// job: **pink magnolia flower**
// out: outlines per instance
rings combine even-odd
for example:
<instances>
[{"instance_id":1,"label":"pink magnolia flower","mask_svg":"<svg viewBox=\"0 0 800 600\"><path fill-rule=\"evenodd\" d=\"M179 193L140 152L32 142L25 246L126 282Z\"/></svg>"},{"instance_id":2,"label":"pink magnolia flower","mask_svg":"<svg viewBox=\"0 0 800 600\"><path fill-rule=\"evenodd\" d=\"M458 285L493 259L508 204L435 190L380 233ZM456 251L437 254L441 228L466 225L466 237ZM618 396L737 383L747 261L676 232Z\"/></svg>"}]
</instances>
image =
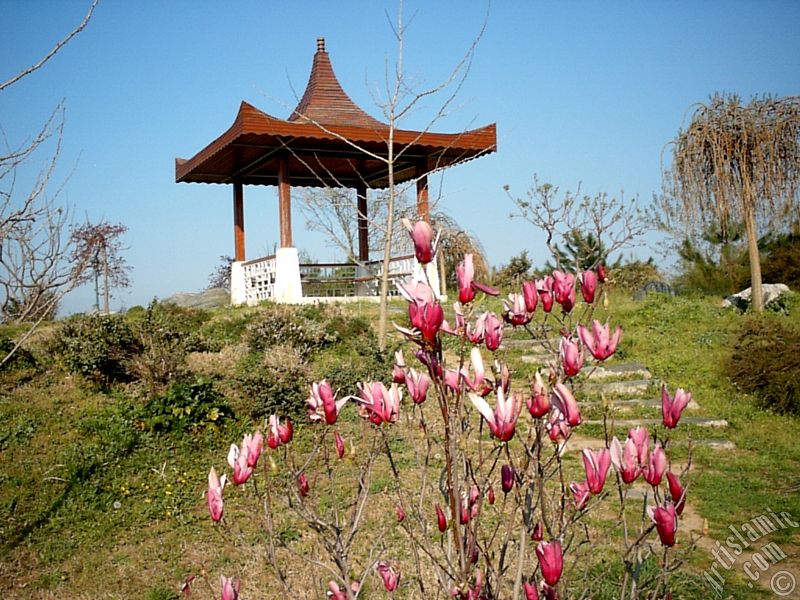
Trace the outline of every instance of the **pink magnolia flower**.
<instances>
[{"instance_id":1,"label":"pink magnolia flower","mask_svg":"<svg viewBox=\"0 0 800 600\"><path fill-rule=\"evenodd\" d=\"M643 468L647 466L649 458L649 433L647 429L641 426L638 426L629 430L629 437L633 442L636 448L638 460L638 464Z\"/></svg>"},{"instance_id":2,"label":"pink magnolia flower","mask_svg":"<svg viewBox=\"0 0 800 600\"><path fill-rule=\"evenodd\" d=\"M503 317L505 321L514 327L524 325L531 321L532 315L527 311L525 301L523 295L518 293L510 293L507 300L503 300L503 304L504 308Z\"/></svg>"},{"instance_id":3,"label":"pink magnolia flower","mask_svg":"<svg viewBox=\"0 0 800 600\"><path fill-rule=\"evenodd\" d=\"M574 276L571 274L562 272L558 270L554 270L552 273L552 289L556 302L562 304L567 301L570 294L574 287Z\"/></svg>"},{"instance_id":4,"label":"pink magnolia flower","mask_svg":"<svg viewBox=\"0 0 800 600\"><path fill-rule=\"evenodd\" d=\"M540 541L543 539L544 529L542 521L538 521L534 527L530 537L534 541Z\"/></svg>"},{"instance_id":5,"label":"pink magnolia flower","mask_svg":"<svg viewBox=\"0 0 800 600\"><path fill-rule=\"evenodd\" d=\"M562 337L559 346L559 351L561 358L564 371L567 377L572 377L578 374L582 368L584 360L584 356L583 349L579 347L577 343L570 337Z\"/></svg>"},{"instance_id":6,"label":"pink magnolia flower","mask_svg":"<svg viewBox=\"0 0 800 600\"><path fill-rule=\"evenodd\" d=\"M558 582L562 574L563 566L563 554L561 544L559 540L554 540L550 542L542 542L537 546L536 551L543 579L550 586L555 586Z\"/></svg>"},{"instance_id":7,"label":"pink magnolia flower","mask_svg":"<svg viewBox=\"0 0 800 600\"><path fill-rule=\"evenodd\" d=\"M488 489L487 492L487 500L490 505L494 504L496 500L496 497L494 489L491 485Z\"/></svg>"},{"instance_id":8,"label":"pink magnolia flower","mask_svg":"<svg viewBox=\"0 0 800 600\"><path fill-rule=\"evenodd\" d=\"M406 516L406 515L402 507L398 504L395 506L395 510L396 516L398 522L403 522Z\"/></svg>"},{"instance_id":9,"label":"pink magnolia flower","mask_svg":"<svg viewBox=\"0 0 800 600\"><path fill-rule=\"evenodd\" d=\"M583 510L585 507L591 495L591 492L589 488L589 484L586 480L582 482L574 482L570 483L569 487L573 494L573 499L577 510Z\"/></svg>"},{"instance_id":10,"label":"pink magnolia flower","mask_svg":"<svg viewBox=\"0 0 800 600\"><path fill-rule=\"evenodd\" d=\"M579 280L582 297L586 303L590 304L594 302L598 281L594 271L587 270L580 274Z\"/></svg>"},{"instance_id":11,"label":"pink magnolia flower","mask_svg":"<svg viewBox=\"0 0 800 600\"><path fill-rule=\"evenodd\" d=\"M538 295L535 281L525 281L522 285L522 295L524 300L526 311L529 313L534 313L538 303Z\"/></svg>"},{"instance_id":12,"label":"pink magnolia flower","mask_svg":"<svg viewBox=\"0 0 800 600\"><path fill-rule=\"evenodd\" d=\"M527 581L523 583L523 588L526 600L539 600L539 596L537 588L535 584Z\"/></svg>"},{"instance_id":13,"label":"pink magnolia flower","mask_svg":"<svg viewBox=\"0 0 800 600\"><path fill-rule=\"evenodd\" d=\"M531 386L531 394L527 401L527 406L530 413L534 418L542 418L550 409L551 405L548 392L540 373L537 371L534 377L534 381Z\"/></svg>"},{"instance_id":14,"label":"pink magnolia flower","mask_svg":"<svg viewBox=\"0 0 800 600\"><path fill-rule=\"evenodd\" d=\"M585 347L588 348L593 357L600 361L605 360L615 353L622 332L621 327L617 327L613 335L610 334L610 328L608 323L602 326L598 320L593 320L591 332L581 324L577 325L578 334Z\"/></svg>"},{"instance_id":15,"label":"pink magnolia flower","mask_svg":"<svg viewBox=\"0 0 800 600\"><path fill-rule=\"evenodd\" d=\"M335 396L329 383L323 379L322 381L312 384L310 397L306 401L310 420L315 421L320 421L324 418L327 425L332 425L336 423L339 414L347 399L346 397L338 401L335 400Z\"/></svg>"},{"instance_id":16,"label":"pink magnolia flower","mask_svg":"<svg viewBox=\"0 0 800 600\"><path fill-rule=\"evenodd\" d=\"M483 315L476 320L474 329L472 325L466 325L466 336L469 341L474 344L480 344L484 342L485 324L485 319Z\"/></svg>"},{"instance_id":17,"label":"pink magnolia flower","mask_svg":"<svg viewBox=\"0 0 800 600\"><path fill-rule=\"evenodd\" d=\"M337 430L334 434L334 443L337 454L340 460L344 457L345 449L345 445L344 440L340 433Z\"/></svg>"},{"instance_id":18,"label":"pink magnolia flower","mask_svg":"<svg viewBox=\"0 0 800 600\"><path fill-rule=\"evenodd\" d=\"M510 372L506 363L501 364L495 359L495 372L496 376L495 384L495 388L501 388L506 395L510 392Z\"/></svg>"},{"instance_id":19,"label":"pink magnolia flower","mask_svg":"<svg viewBox=\"0 0 800 600\"><path fill-rule=\"evenodd\" d=\"M550 313L554 302L552 287L553 285L553 279L550 275L535 281L537 292L542 303L542 307L545 313Z\"/></svg>"},{"instance_id":20,"label":"pink magnolia flower","mask_svg":"<svg viewBox=\"0 0 800 600\"><path fill-rule=\"evenodd\" d=\"M301 497L306 497L310 491L309 484L306 474L301 472L297 478L298 490Z\"/></svg>"},{"instance_id":21,"label":"pink magnolia flower","mask_svg":"<svg viewBox=\"0 0 800 600\"><path fill-rule=\"evenodd\" d=\"M607 281L608 275L606 267L601 263L596 268L597 277L600 282L604 282Z\"/></svg>"},{"instance_id":22,"label":"pink magnolia flower","mask_svg":"<svg viewBox=\"0 0 800 600\"><path fill-rule=\"evenodd\" d=\"M328 585L329 589L327 596L333 600L347 600L348 597L346 592L342 590L335 581L331 580ZM360 588L358 581L353 581L350 586L352 592L354 596L357 596Z\"/></svg>"},{"instance_id":23,"label":"pink magnolia flower","mask_svg":"<svg viewBox=\"0 0 800 600\"><path fill-rule=\"evenodd\" d=\"M675 393L674 397L670 398L667 389L666 384L662 384L661 394L662 398L662 409L663 425L668 428L675 428L677 425L683 411L691 401L692 397L691 393L685 392L682 388L678 388Z\"/></svg>"},{"instance_id":24,"label":"pink magnolia flower","mask_svg":"<svg viewBox=\"0 0 800 600\"><path fill-rule=\"evenodd\" d=\"M598 494L602 491L611 462L611 457L608 449L603 448L597 451L593 451L589 449L584 449L582 455L584 465L586 474L586 481L589 491L593 494Z\"/></svg>"},{"instance_id":25,"label":"pink magnolia flower","mask_svg":"<svg viewBox=\"0 0 800 600\"><path fill-rule=\"evenodd\" d=\"M497 402L493 411L484 398L474 393L469 394L472 403L487 423L492 434L502 442L506 442L514 436L516 423L521 409L521 399L518 393L512 393L507 397L502 388L496 390Z\"/></svg>"},{"instance_id":26,"label":"pink magnolia flower","mask_svg":"<svg viewBox=\"0 0 800 600\"><path fill-rule=\"evenodd\" d=\"M445 386L457 394L460 388L461 382L465 375L463 370L460 371L455 369L446 369L444 375L444 382Z\"/></svg>"},{"instance_id":27,"label":"pink magnolia flower","mask_svg":"<svg viewBox=\"0 0 800 600\"><path fill-rule=\"evenodd\" d=\"M676 512L679 516L682 514L686 500L685 494L686 490L681 484L677 476L670 472L666 472L669 490L672 501L675 505Z\"/></svg>"},{"instance_id":28,"label":"pink magnolia flower","mask_svg":"<svg viewBox=\"0 0 800 600\"><path fill-rule=\"evenodd\" d=\"M286 418L284 426L280 422L278 415L271 415L269 418L269 432L267 438L267 444L269 448L274 449L280 446L280 445L289 443L293 437L293 426L290 419Z\"/></svg>"},{"instance_id":29,"label":"pink magnolia flower","mask_svg":"<svg viewBox=\"0 0 800 600\"><path fill-rule=\"evenodd\" d=\"M400 388L394 382L388 390L382 382L371 382L358 383L360 398L355 398L360 404L362 416L368 418L372 423L379 425L385 422L392 423L396 422L399 416L399 407L401 396Z\"/></svg>"},{"instance_id":30,"label":"pink magnolia flower","mask_svg":"<svg viewBox=\"0 0 800 600\"><path fill-rule=\"evenodd\" d=\"M469 389L483 397L487 396L495 388L485 379L485 368L480 351L477 347L473 347L470 354L470 362L474 375L473 377L470 377L468 372L464 372L463 377Z\"/></svg>"},{"instance_id":31,"label":"pink magnolia flower","mask_svg":"<svg viewBox=\"0 0 800 600\"><path fill-rule=\"evenodd\" d=\"M243 439L241 449L234 444L231 444L227 458L229 464L233 470L233 475L232 480L235 485L240 485L246 482L252 474L258 458L263 447L263 438L259 432L255 437L250 434L246 434Z\"/></svg>"},{"instance_id":32,"label":"pink magnolia flower","mask_svg":"<svg viewBox=\"0 0 800 600\"><path fill-rule=\"evenodd\" d=\"M240 579L228 578L223 575L220 576L221 585L221 600L238 600L241 584Z\"/></svg>"},{"instance_id":33,"label":"pink magnolia flower","mask_svg":"<svg viewBox=\"0 0 800 600\"><path fill-rule=\"evenodd\" d=\"M443 510L438 503L435 505L435 509L437 517L437 524L439 531L443 533L447 528L447 520Z\"/></svg>"},{"instance_id":34,"label":"pink magnolia flower","mask_svg":"<svg viewBox=\"0 0 800 600\"><path fill-rule=\"evenodd\" d=\"M551 404L555 407L562 413L567 423L570 427L578 426L582 420L578 404L569 388L561 382L557 382L551 394Z\"/></svg>"},{"instance_id":35,"label":"pink magnolia flower","mask_svg":"<svg viewBox=\"0 0 800 600\"><path fill-rule=\"evenodd\" d=\"M550 416L546 424L548 435L552 442L556 442L560 439L565 442L571 433L571 429L565 418L563 413L557 406L553 406L550 413Z\"/></svg>"},{"instance_id":36,"label":"pink magnolia flower","mask_svg":"<svg viewBox=\"0 0 800 600\"><path fill-rule=\"evenodd\" d=\"M397 287L402 296L409 302L408 312L412 327L422 333L423 339L430 343L434 342L436 336L444 321L444 314L441 305L437 302L432 288L422 281L404 284L398 283ZM398 327L405 335L413 335L413 332Z\"/></svg>"},{"instance_id":37,"label":"pink magnolia flower","mask_svg":"<svg viewBox=\"0 0 800 600\"><path fill-rule=\"evenodd\" d=\"M501 468L501 487L504 494L508 494L513 488L515 479L515 471L512 465L504 464Z\"/></svg>"},{"instance_id":38,"label":"pink magnolia flower","mask_svg":"<svg viewBox=\"0 0 800 600\"><path fill-rule=\"evenodd\" d=\"M347 594L340 589L339 585L335 581L331 580L328 585L329 589L328 593L328 597L334 600L347 600Z\"/></svg>"},{"instance_id":39,"label":"pink magnolia flower","mask_svg":"<svg viewBox=\"0 0 800 600\"><path fill-rule=\"evenodd\" d=\"M463 304L467 304L473 300L475 296L475 289L473 286L474 271L473 256L470 252L464 255L464 259L456 268L456 273L459 289L459 301Z\"/></svg>"},{"instance_id":40,"label":"pink magnolia flower","mask_svg":"<svg viewBox=\"0 0 800 600\"><path fill-rule=\"evenodd\" d=\"M219 522L223 514L223 491L226 481L226 476L218 477L216 470L212 466L208 476L208 483L207 500L210 516L214 522Z\"/></svg>"},{"instance_id":41,"label":"pink magnolia flower","mask_svg":"<svg viewBox=\"0 0 800 600\"><path fill-rule=\"evenodd\" d=\"M422 404L426 399L427 392L430 385L431 381L428 375L422 372L417 372L415 369L411 368L407 374L405 383L410 396L415 404Z\"/></svg>"},{"instance_id":42,"label":"pink magnolia flower","mask_svg":"<svg viewBox=\"0 0 800 600\"><path fill-rule=\"evenodd\" d=\"M667 466L666 454L660 444L656 444L654 451L650 455L647 467L644 470L644 477L647 482L653 486L659 486Z\"/></svg>"},{"instance_id":43,"label":"pink magnolia flower","mask_svg":"<svg viewBox=\"0 0 800 600\"><path fill-rule=\"evenodd\" d=\"M500 347L503 335L503 323L494 312L487 312L477 319L482 322L483 336L488 350L495 351ZM476 330L479 324L476 321Z\"/></svg>"},{"instance_id":44,"label":"pink magnolia flower","mask_svg":"<svg viewBox=\"0 0 800 600\"><path fill-rule=\"evenodd\" d=\"M636 444L630 437L627 439L624 448L616 437L611 440L610 449L611 462L619 473L624 483L629 484L636 480L641 471Z\"/></svg>"},{"instance_id":45,"label":"pink magnolia flower","mask_svg":"<svg viewBox=\"0 0 800 600\"><path fill-rule=\"evenodd\" d=\"M432 228L428 222L424 220L417 221L412 225L408 219L403 219L403 224L409 231L414 244L416 257L419 262L424 265L432 261L435 253L434 240L434 233Z\"/></svg>"},{"instance_id":46,"label":"pink magnolia flower","mask_svg":"<svg viewBox=\"0 0 800 600\"><path fill-rule=\"evenodd\" d=\"M668 502L662 507L648 507L648 512L652 521L655 525L661 542L664 546L671 547L675 544L675 537L678 525L678 517L676 509L672 502Z\"/></svg>"},{"instance_id":47,"label":"pink magnolia flower","mask_svg":"<svg viewBox=\"0 0 800 600\"><path fill-rule=\"evenodd\" d=\"M462 304L466 304L470 302L474 299L476 291L481 291L488 295L497 296L499 291L489 286L474 280L474 270L473 255L470 253L466 253L463 260L456 268L456 273L459 289L459 300Z\"/></svg>"},{"instance_id":48,"label":"pink magnolia flower","mask_svg":"<svg viewBox=\"0 0 800 600\"><path fill-rule=\"evenodd\" d=\"M406 377L406 366L402 350L399 350L394 353L395 359L393 369L393 382L400 384L404 384Z\"/></svg>"},{"instance_id":49,"label":"pink magnolia flower","mask_svg":"<svg viewBox=\"0 0 800 600\"><path fill-rule=\"evenodd\" d=\"M400 571L393 565L385 561L381 561L377 563L375 568L383 580L386 591L391 592L395 591L399 583L400 577Z\"/></svg>"}]
</instances>

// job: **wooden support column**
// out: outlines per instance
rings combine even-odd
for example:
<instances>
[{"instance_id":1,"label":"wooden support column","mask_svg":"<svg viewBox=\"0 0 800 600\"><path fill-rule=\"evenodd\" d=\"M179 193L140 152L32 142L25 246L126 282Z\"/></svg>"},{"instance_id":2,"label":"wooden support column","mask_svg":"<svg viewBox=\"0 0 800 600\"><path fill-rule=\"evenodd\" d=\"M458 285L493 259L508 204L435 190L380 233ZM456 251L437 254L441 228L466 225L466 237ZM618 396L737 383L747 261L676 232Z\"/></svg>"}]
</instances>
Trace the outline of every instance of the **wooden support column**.
<instances>
[{"instance_id":1,"label":"wooden support column","mask_svg":"<svg viewBox=\"0 0 800 600\"><path fill-rule=\"evenodd\" d=\"M291 199L288 164L288 157L285 155L279 159L278 179L279 203L280 243L280 248L286 248L293 247L291 216Z\"/></svg>"},{"instance_id":2,"label":"wooden support column","mask_svg":"<svg viewBox=\"0 0 800 600\"><path fill-rule=\"evenodd\" d=\"M429 223L430 219L428 184L427 171L427 162L419 162L416 166L416 170L415 175L417 179L416 188L417 186L417 208L418 216Z\"/></svg>"},{"instance_id":3,"label":"wooden support column","mask_svg":"<svg viewBox=\"0 0 800 600\"><path fill-rule=\"evenodd\" d=\"M244 228L243 183L233 183L233 201L234 223L235 261L245 261L245 237Z\"/></svg>"},{"instance_id":4,"label":"wooden support column","mask_svg":"<svg viewBox=\"0 0 800 600\"><path fill-rule=\"evenodd\" d=\"M369 258L369 252L367 202L367 189L366 184L362 182L356 185L357 203L357 207L358 213L357 217L358 229L358 257L360 262L367 262Z\"/></svg>"}]
</instances>

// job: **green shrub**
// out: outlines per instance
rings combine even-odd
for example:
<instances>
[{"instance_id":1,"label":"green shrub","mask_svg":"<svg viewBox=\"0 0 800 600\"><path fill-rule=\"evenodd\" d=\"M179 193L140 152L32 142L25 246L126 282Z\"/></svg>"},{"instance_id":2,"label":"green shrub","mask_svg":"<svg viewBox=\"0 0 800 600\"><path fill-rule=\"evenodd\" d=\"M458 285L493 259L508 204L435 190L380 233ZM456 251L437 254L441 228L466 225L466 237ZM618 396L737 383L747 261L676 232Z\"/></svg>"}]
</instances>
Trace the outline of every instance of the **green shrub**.
<instances>
[{"instance_id":1,"label":"green shrub","mask_svg":"<svg viewBox=\"0 0 800 600\"><path fill-rule=\"evenodd\" d=\"M204 427L217 425L223 418L232 416L232 411L226 399L214 387L212 383L199 379L192 383L180 382L173 383L164 394L159 395L136 407L134 414L134 420L138 428L159 433L194 431Z\"/></svg>"},{"instance_id":2,"label":"green shrub","mask_svg":"<svg viewBox=\"0 0 800 600\"><path fill-rule=\"evenodd\" d=\"M237 369L236 380L243 404L237 407L256 420L272 414L276 414L296 417L303 413L310 379L309 367L295 349L282 347L275 347L263 353L252 353L243 360Z\"/></svg>"},{"instance_id":3,"label":"green shrub","mask_svg":"<svg viewBox=\"0 0 800 600\"><path fill-rule=\"evenodd\" d=\"M16 349L10 359L6 363L1 366L2 370L12 370L32 368L36 368L36 361L32 353L23 347ZM15 342L12 338L0 333L0 360L3 360L8 354L14 350Z\"/></svg>"},{"instance_id":4,"label":"green shrub","mask_svg":"<svg viewBox=\"0 0 800 600\"><path fill-rule=\"evenodd\" d=\"M130 359L141 351L141 347L125 319L118 315L103 315L97 314L76 316L65 321L54 337L53 352L71 373L78 374L96 383L130 380L127 364Z\"/></svg>"},{"instance_id":5,"label":"green shrub","mask_svg":"<svg viewBox=\"0 0 800 600\"><path fill-rule=\"evenodd\" d=\"M333 331L328 331L320 321L324 316L323 310L316 307L294 310L290 307L270 306L258 319L248 325L245 336L248 345L254 351L263 351L278 346L288 346L294 348L304 357L318 350L338 341L338 335Z\"/></svg>"},{"instance_id":6,"label":"green shrub","mask_svg":"<svg viewBox=\"0 0 800 600\"><path fill-rule=\"evenodd\" d=\"M791 413L800 415L800 345L800 327L788 323L785 318L773 315L765 315L748 319L739 332L734 347L733 353L727 365L727 374L736 386L746 392L755 394L760 405L780 413Z\"/></svg>"},{"instance_id":7,"label":"green shrub","mask_svg":"<svg viewBox=\"0 0 800 600\"><path fill-rule=\"evenodd\" d=\"M664 277L659 271L652 258L645 261L637 260L629 262L623 265L609 269L609 275L611 284L614 288L634 292L640 289L648 283L656 281L664 281Z\"/></svg>"},{"instance_id":8,"label":"green shrub","mask_svg":"<svg viewBox=\"0 0 800 600\"><path fill-rule=\"evenodd\" d=\"M230 313L211 320L204 324L200 331L208 352L219 352L227 345L235 344L241 341L249 324L253 319L253 313L238 311L231 311Z\"/></svg>"}]
</instances>

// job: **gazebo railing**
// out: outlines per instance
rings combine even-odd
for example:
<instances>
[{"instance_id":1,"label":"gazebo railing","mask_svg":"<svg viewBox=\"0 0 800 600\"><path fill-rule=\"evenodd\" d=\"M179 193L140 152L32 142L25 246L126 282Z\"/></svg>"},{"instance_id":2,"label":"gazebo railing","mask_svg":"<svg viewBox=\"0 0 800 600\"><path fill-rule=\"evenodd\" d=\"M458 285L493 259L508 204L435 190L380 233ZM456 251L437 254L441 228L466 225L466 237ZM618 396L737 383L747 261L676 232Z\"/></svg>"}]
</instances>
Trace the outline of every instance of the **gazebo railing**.
<instances>
[{"instance_id":1,"label":"gazebo railing","mask_svg":"<svg viewBox=\"0 0 800 600\"><path fill-rule=\"evenodd\" d=\"M246 300L248 304L255 304L262 301L274 298L275 294L275 282L277 269L275 255L245 261L242 265L244 271L245 291Z\"/></svg>"},{"instance_id":2,"label":"gazebo railing","mask_svg":"<svg viewBox=\"0 0 800 600\"><path fill-rule=\"evenodd\" d=\"M324 298L378 296L383 263L380 259L360 265L352 262L340 263L303 263L299 265L303 298ZM277 273L277 262L275 256L268 256L247 261L241 263L244 280L244 289L245 301L249 304L256 304L264 300L275 299L275 288ZM404 255L391 258L389 263L390 295L397 295L394 281L407 279L412 276L415 264L415 255Z\"/></svg>"},{"instance_id":3,"label":"gazebo railing","mask_svg":"<svg viewBox=\"0 0 800 600\"><path fill-rule=\"evenodd\" d=\"M304 297L337 297L378 296L383 260L374 260L360 265L352 262L342 263L300 263L300 269L301 279ZM389 265L389 277L392 282L399 279L406 279L412 275L414 267L414 255L405 255L391 258ZM396 294L395 286L391 285L389 291L390 296Z\"/></svg>"}]
</instances>

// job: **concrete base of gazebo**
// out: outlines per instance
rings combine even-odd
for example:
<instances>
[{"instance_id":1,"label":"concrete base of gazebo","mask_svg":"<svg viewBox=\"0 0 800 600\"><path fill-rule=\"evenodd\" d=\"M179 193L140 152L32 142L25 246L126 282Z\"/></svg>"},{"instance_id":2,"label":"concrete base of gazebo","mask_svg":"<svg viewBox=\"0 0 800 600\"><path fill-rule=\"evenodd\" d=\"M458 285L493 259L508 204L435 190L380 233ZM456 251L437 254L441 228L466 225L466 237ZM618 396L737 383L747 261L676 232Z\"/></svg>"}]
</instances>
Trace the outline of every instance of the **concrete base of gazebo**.
<instances>
[{"instance_id":1,"label":"concrete base of gazebo","mask_svg":"<svg viewBox=\"0 0 800 600\"><path fill-rule=\"evenodd\" d=\"M247 261L234 261L231 266L231 305L254 305L267 300L283 304L299 304L317 302L366 300L378 300L379 294L381 261L374 261L361 266L349 263L300 264L296 248L278 248L275 255ZM390 294L396 295L395 282L420 281L428 283L440 299L446 299L440 284L439 274L434 264L428 264L425 268L411 255L391 258L389 275L390 279Z\"/></svg>"}]
</instances>

